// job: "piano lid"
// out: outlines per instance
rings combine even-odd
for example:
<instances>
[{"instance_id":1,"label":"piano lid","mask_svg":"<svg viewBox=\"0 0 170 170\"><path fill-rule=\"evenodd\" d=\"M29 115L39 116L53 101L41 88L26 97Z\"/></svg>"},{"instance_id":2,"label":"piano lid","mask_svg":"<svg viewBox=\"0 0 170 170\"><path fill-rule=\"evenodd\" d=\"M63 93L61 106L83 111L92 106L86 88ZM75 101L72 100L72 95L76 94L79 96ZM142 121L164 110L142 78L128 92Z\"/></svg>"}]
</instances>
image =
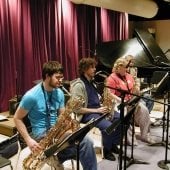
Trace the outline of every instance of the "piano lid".
<instances>
[{"instance_id":1,"label":"piano lid","mask_svg":"<svg viewBox=\"0 0 170 170\"><path fill-rule=\"evenodd\" d=\"M138 77L147 77L144 72L146 71L146 74L151 74L153 73L153 68L162 67L168 67L170 66L170 62L169 61L161 49L156 42L153 36L148 31L137 29L135 29L134 34L134 38L127 40L110 41L101 43L102 44L97 44L96 47L97 57L98 57L101 64L108 68L112 68L114 61L120 57L127 55L133 55L135 58L135 66L138 67L138 71L141 75ZM146 70L148 69L152 72L150 73Z\"/></svg>"}]
</instances>

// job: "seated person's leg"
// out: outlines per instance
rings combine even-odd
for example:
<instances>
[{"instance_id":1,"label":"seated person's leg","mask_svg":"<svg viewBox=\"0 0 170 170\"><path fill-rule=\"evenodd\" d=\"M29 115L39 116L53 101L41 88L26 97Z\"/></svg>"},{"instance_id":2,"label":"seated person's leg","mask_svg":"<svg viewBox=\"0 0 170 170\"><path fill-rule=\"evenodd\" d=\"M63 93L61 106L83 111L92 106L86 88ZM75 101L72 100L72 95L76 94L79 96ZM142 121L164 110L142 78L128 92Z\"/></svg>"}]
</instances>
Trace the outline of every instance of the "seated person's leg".
<instances>
[{"instance_id":1,"label":"seated person's leg","mask_svg":"<svg viewBox=\"0 0 170 170\"><path fill-rule=\"evenodd\" d=\"M97 164L96 156L94 150L93 146L93 142L86 136L80 143L79 150L80 161L84 170L96 170ZM61 151L57 154L59 161L62 163L67 160L71 159L75 159L76 157L77 149L76 145L72 146L71 146Z\"/></svg>"},{"instance_id":2,"label":"seated person's leg","mask_svg":"<svg viewBox=\"0 0 170 170\"><path fill-rule=\"evenodd\" d=\"M144 105L145 104L149 111L149 114L152 110L154 105L153 99L152 99L150 94L146 93L144 93L143 96L144 98L141 99L141 101Z\"/></svg>"},{"instance_id":3,"label":"seated person's leg","mask_svg":"<svg viewBox=\"0 0 170 170\"><path fill-rule=\"evenodd\" d=\"M137 124L140 128L141 133L141 137L140 137L142 141L149 143L152 143L153 140L150 139L150 137L148 137L148 134L150 126L151 123L150 118L149 112L146 106L141 102L139 102L139 108L135 113L135 124Z\"/></svg>"},{"instance_id":4,"label":"seated person's leg","mask_svg":"<svg viewBox=\"0 0 170 170\"><path fill-rule=\"evenodd\" d=\"M99 128L102 134L102 137L104 149L104 157L107 159L111 160L115 160L115 158L113 154L111 152L113 145L115 142L116 138L114 137L117 137L113 135L115 134L113 133L109 135L107 134L105 130L106 130L106 128L110 126L112 123L111 121L107 120L105 118L101 120L96 126L98 128ZM100 114L90 114L83 116L82 122L85 123L86 123L92 119L93 118L95 119L101 116Z\"/></svg>"}]
</instances>

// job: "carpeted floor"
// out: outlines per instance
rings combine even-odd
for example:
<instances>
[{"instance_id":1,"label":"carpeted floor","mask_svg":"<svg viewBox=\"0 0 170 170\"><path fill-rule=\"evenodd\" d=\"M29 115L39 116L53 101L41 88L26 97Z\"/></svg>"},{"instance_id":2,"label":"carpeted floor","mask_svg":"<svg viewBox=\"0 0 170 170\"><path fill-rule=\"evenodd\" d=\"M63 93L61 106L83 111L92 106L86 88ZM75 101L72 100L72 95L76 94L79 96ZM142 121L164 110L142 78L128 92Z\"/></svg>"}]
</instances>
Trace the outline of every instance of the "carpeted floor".
<instances>
[{"instance_id":1,"label":"carpeted floor","mask_svg":"<svg viewBox=\"0 0 170 170\"><path fill-rule=\"evenodd\" d=\"M151 133L156 142L160 143L160 146L148 146L147 144L140 141L138 141L138 146L135 146L134 149L134 156L132 160L138 160L143 161L148 163L150 164L138 164L134 163L127 168L126 169L132 170L136 170L140 169L144 170L158 170L163 169L158 166L158 162L162 160L165 160L165 150L166 150L162 142L162 145L161 142L162 128L160 127L154 127L153 129L152 127ZM98 164L98 169L101 170L107 169L108 170L119 169L119 165L118 156L117 157L117 161L111 162L113 161L101 160ZM127 154L130 159L131 157L131 148L129 145L127 149ZM170 155L166 155L169 156L166 158L170 160ZM127 159L126 163L129 163ZM168 166L170 165L166 164L164 164ZM122 165L123 167L123 164Z\"/></svg>"}]
</instances>

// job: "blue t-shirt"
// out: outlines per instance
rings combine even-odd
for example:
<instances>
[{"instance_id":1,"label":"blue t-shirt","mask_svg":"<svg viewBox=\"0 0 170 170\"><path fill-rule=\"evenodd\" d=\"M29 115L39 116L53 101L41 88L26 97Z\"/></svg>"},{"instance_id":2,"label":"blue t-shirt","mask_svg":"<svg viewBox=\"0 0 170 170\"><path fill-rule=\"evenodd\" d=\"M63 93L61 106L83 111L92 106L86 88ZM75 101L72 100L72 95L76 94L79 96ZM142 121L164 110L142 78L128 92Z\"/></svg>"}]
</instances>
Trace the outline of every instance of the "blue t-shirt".
<instances>
[{"instance_id":1,"label":"blue t-shirt","mask_svg":"<svg viewBox=\"0 0 170 170\"><path fill-rule=\"evenodd\" d=\"M42 89L42 83L40 83L35 86L27 92L26 93L23 97L20 103L20 107L21 107L28 111L28 117L30 121L32 130L32 134L34 138L40 138L45 135L45 134L51 126L52 127L56 123L58 115L57 114L58 109L64 107L64 95L63 91L59 88L53 89L53 91L52 92L48 92Z\"/></svg>"}]
</instances>

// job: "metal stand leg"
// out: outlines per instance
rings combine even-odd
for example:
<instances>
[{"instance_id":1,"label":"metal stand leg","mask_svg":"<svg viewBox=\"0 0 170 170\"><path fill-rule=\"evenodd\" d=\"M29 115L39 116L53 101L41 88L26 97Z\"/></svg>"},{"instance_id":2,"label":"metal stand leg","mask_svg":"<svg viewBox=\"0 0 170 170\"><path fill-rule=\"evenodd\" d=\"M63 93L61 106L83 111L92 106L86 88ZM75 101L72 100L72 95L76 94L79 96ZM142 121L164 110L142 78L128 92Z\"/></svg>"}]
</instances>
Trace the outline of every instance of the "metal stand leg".
<instances>
[{"instance_id":1,"label":"metal stand leg","mask_svg":"<svg viewBox=\"0 0 170 170\"><path fill-rule=\"evenodd\" d=\"M75 143L77 151L76 157L77 165L77 170L81 169L80 168L79 161L79 148L80 144L79 141L76 141Z\"/></svg>"},{"instance_id":2,"label":"metal stand leg","mask_svg":"<svg viewBox=\"0 0 170 170\"><path fill-rule=\"evenodd\" d=\"M149 164L149 163L144 161L138 160L134 158L134 153L133 155L134 151L133 153L134 149L134 142L135 128L134 117L134 113L132 116L132 138L131 153L131 157L129 159L127 164L126 165L128 168L130 165L137 164Z\"/></svg>"},{"instance_id":3,"label":"metal stand leg","mask_svg":"<svg viewBox=\"0 0 170 170\"><path fill-rule=\"evenodd\" d=\"M163 126L162 135L162 141L160 142L155 143L151 144L147 144L150 146L162 146L166 147L165 136L165 126L166 116L165 118L167 111L168 113L168 109L166 109L166 105L164 104L164 108L162 120L163 123L162 128ZM167 103L166 102L166 95L164 95L164 103ZM170 147L167 148L170 149ZM168 119L167 121L169 121Z\"/></svg>"},{"instance_id":4,"label":"metal stand leg","mask_svg":"<svg viewBox=\"0 0 170 170\"><path fill-rule=\"evenodd\" d=\"M168 169L170 168L166 165L169 163L170 163L170 160L167 159L168 151L168 143L169 129L169 118L170 106L168 105L167 118L167 122L166 137L166 141L165 156L165 160L162 160L158 162L158 166L163 169ZM169 105L170 103L170 92L168 92L168 103Z\"/></svg>"},{"instance_id":5,"label":"metal stand leg","mask_svg":"<svg viewBox=\"0 0 170 170\"><path fill-rule=\"evenodd\" d=\"M122 170L122 166L123 154L123 143L124 129L124 121L123 123L124 119L124 103L125 93L122 93L121 97L121 101L120 114L120 121L121 119L120 127L121 131L120 129L121 133L121 138L120 145L119 160L119 170ZM126 165L126 158L124 161ZM126 168L126 167L127 166L123 167Z\"/></svg>"}]
</instances>

